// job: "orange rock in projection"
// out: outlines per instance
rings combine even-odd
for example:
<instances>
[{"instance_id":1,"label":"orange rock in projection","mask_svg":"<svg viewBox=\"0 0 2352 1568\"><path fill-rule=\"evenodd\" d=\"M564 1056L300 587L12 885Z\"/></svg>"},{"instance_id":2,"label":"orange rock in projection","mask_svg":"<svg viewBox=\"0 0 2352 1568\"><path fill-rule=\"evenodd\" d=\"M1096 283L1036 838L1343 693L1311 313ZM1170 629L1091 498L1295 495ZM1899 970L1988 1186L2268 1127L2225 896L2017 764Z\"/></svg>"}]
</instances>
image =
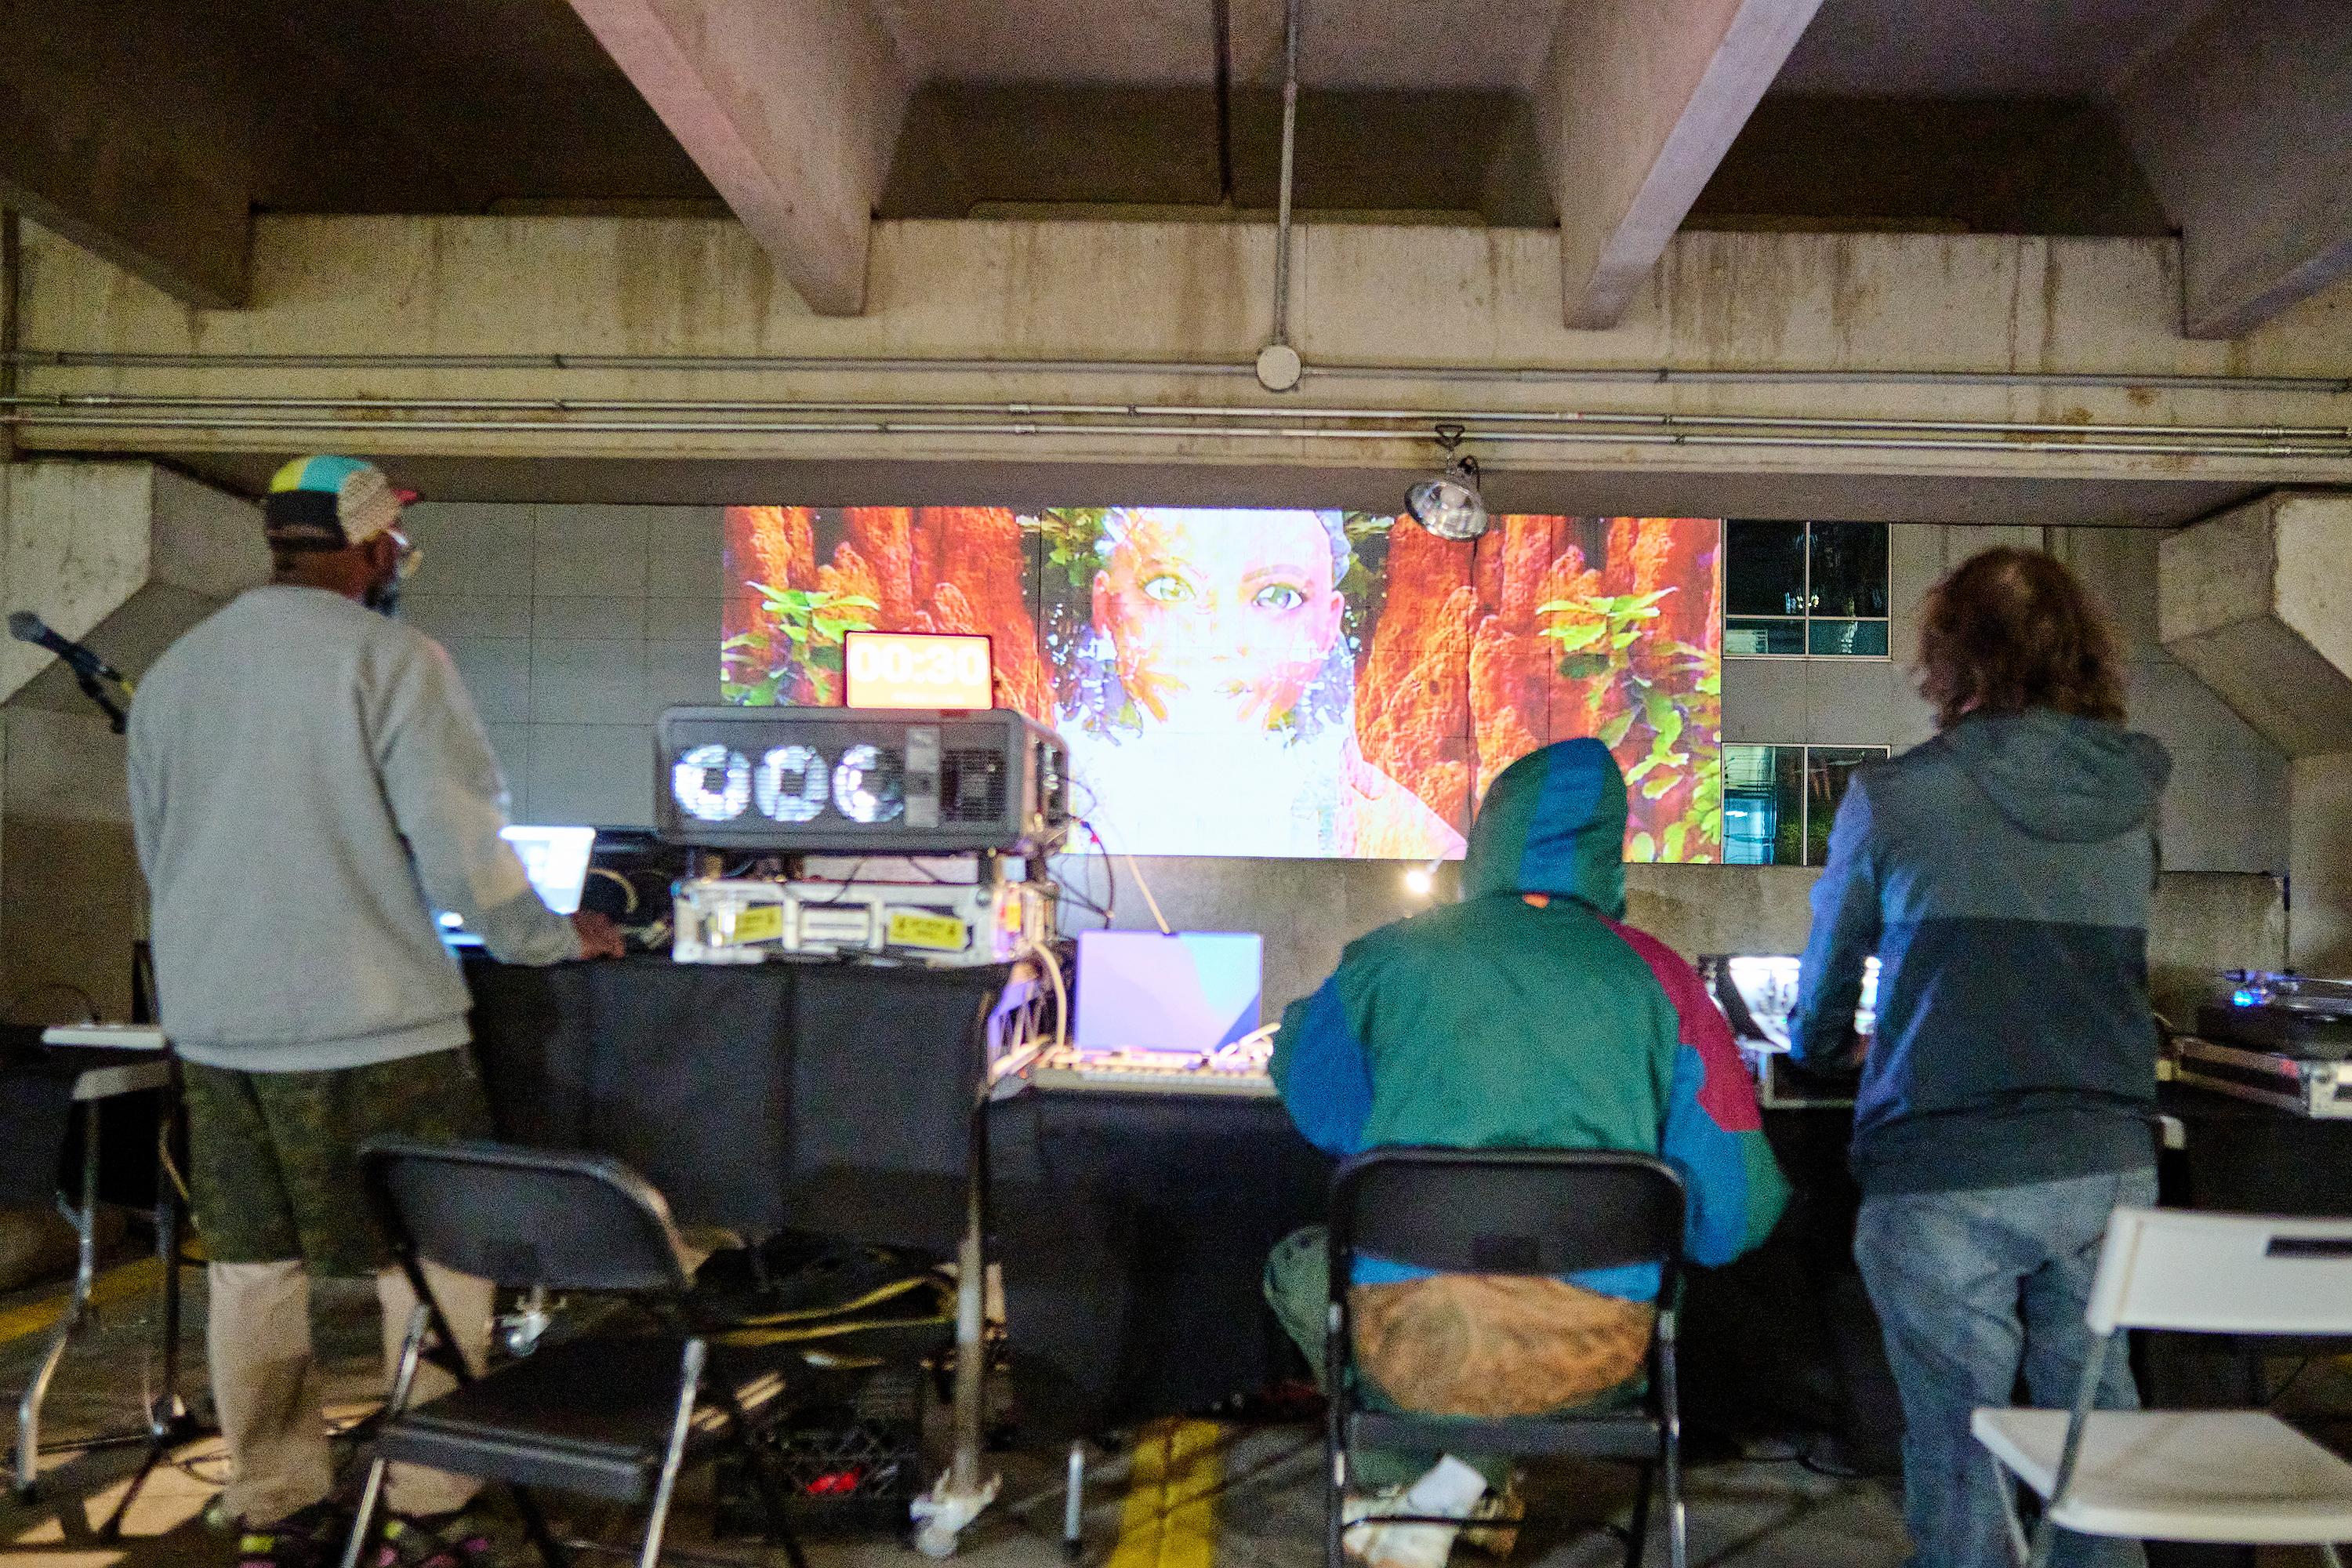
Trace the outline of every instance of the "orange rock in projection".
<instances>
[{"instance_id":1,"label":"orange rock in projection","mask_svg":"<svg viewBox=\"0 0 2352 1568\"><path fill-rule=\"evenodd\" d=\"M814 514L810 509L772 506L740 506L725 509L724 525L729 577L723 595L723 635L729 638L749 635L754 644L729 656L735 679L753 680L772 668L789 651L789 643L776 630L752 582L780 589L810 586L815 578Z\"/></svg>"},{"instance_id":2,"label":"orange rock in projection","mask_svg":"<svg viewBox=\"0 0 2352 1568\"><path fill-rule=\"evenodd\" d=\"M841 514L848 531L848 542L870 569L873 590L879 607L874 614L876 626L884 630L911 630L913 616L928 595L918 584L928 584L928 575L917 575L912 539L914 512L911 508L845 508Z\"/></svg>"},{"instance_id":3,"label":"orange rock in projection","mask_svg":"<svg viewBox=\"0 0 2352 1568\"><path fill-rule=\"evenodd\" d=\"M1471 777L1468 659L1477 595L1471 584L1472 546L1438 539L1402 517L1391 529L1384 607L1358 674L1357 735L1365 761L1406 786L1458 828L1465 824Z\"/></svg>"},{"instance_id":4,"label":"orange rock in projection","mask_svg":"<svg viewBox=\"0 0 2352 1568\"><path fill-rule=\"evenodd\" d=\"M1469 688L1475 747L1477 796L1513 761L1548 742L1581 731L1559 729L1550 706L1556 658L1553 642L1541 634L1546 616L1538 613L1562 552L1580 565L1581 551L1570 541L1572 520L1558 516L1507 515L1478 544L1475 579L1485 615L1475 628L1469 668Z\"/></svg>"},{"instance_id":5,"label":"orange rock in projection","mask_svg":"<svg viewBox=\"0 0 2352 1568\"><path fill-rule=\"evenodd\" d=\"M1540 639L1503 630L1498 616L1488 616L1474 635L1468 663L1471 703L1475 721L1475 798L1481 798L1494 779L1510 763L1546 743L1546 733L1529 720L1542 721L1542 648L1534 646ZM1531 703L1525 695L1531 687L1537 695Z\"/></svg>"},{"instance_id":6,"label":"orange rock in projection","mask_svg":"<svg viewBox=\"0 0 2352 1568\"><path fill-rule=\"evenodd\" d=\"M739 516L741 521L740 537L745 546L743 577L777 588L807 587L814 574L814 510L803 507L748 506L727 510L730 538L738 537L734 528Z\"/></svg>"},{"instance_id":7,"label":"orange rock in projection","mask_svg":"<svg viewBox=\"0 0 2352 1568\"><path fill-rule=\"evenodd\" d=\"M861 596L881 602L882 588L874 569L852 542L844 540L835 549L833 563L818 568L815 586L818 590L842 596ZM891 622L878 619L877 625L887 627Z\"/></svg>"},{"instance_id":8,"label":"orange rock in projection","mask_svg":"<svg viewBox=\"0 0 2352 1568\"><path fill-rule=\"evenodd\" d=\"M1016 512L999 507L920 508L910 543L913 581L935 583L929 611L917 613L923 629L982 632L991 637L1000 701L1044 721L1051 721L1053 688L1040 652L1040 637L1028 604L1032 565ZM943 592L950 585L957 591L951 602Z\"/></svg>"}]
</instances>

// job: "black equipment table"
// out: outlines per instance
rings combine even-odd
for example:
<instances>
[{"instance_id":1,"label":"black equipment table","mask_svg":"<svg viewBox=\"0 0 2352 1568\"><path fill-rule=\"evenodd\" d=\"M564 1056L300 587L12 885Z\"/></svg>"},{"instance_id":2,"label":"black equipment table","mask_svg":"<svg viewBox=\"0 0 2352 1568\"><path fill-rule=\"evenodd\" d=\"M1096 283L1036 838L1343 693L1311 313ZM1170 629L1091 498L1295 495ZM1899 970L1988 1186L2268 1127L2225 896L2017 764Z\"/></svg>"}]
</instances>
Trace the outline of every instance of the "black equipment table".
<instances>
[{"instance_id":1,"label":"black equipment table","mask_svg":"<svg viewBox=\"0 0 2352 1568\"><path fill-rule=\"evenodd\" d=\"M469 963L478 1041L500 1134L519 1141L604 1151L629 1160L667 1194L681 1219L761 1234L786 1226L946 1249L961 1231L985 1030L1010 972L777 964L736 969L639 960L539 971ZM990 1183L993 1258L1003 1268L1018 1413L1032 1436L1074 1437L1255 1392L1295 1363L1258 1294L1265 1255L1288 1230L1321 1220L1329 1162L1298 1137L1277 1102L1227 1095L1033 1089L987 1106L977 1125ZM1767 1110L1764 1126L1796 1190L1789 1216L1761 1249L1725 1269L1694 1271L1685 1319L1686 1415L1724 1431L1796 1426L1832 1434L1845 1462L1885 1470L1895 1459L1896 1401L1850 1250L1855 1193L1843 1165L1849 1111ZM2352 1179L2352 1123L2313 1123L2218 1097L2168 1089L2161 1107L2189 1125L2188 1147L2164 1164L2166 1202L2203 1207L2343 1213ZM2162 1354L2150 1365L2152 1397L2171 1400L2179 1362Z\"/></svg>"},{"instance_id":2,"label":"black equipment table","mask_svg":"<svg viewBox=\"0 0 2352 1568\"><path fill-rule=\"evenodd\" d=\"M997 1256L1003 1268L1015 1394L1024 1434L1056 1440L1192 1411L1259 1390L1299 1363L1261 1298L1262 1268L1272 1245L1297 1227L1322 1223L1332 1161L1301 1139L1278 1101L1222 1094L1032 1089L988 1107L988 1140ZM1683 1346L1686 1416L1722 1430L1776 1430L1788 1423L1834 1436L1842 1460L1887 1471L1898 1465L1895 1395L1850 1249L1857 1194L1844 1169L1844 1113L1767 1112L1766 1130L1797 1190L1789 1216L1764 1247L1727 1269L1690 1272Z\"/></svg>"},{"instance_id":3,"label":"black equipment table","mask_svg":"<svg viewBox=\"0 0 2352 1568\"><path fill-rule=\"evenodd\" d=\"M996 1252L1003 1270L1014 1394L1024 1434L1067 1439L1258 1391L1288 1367L1292 1352L1261 1299L1261 1269L1272 1245L1298 1226L1321 1222L1332 1162L1297 1135L1278 1100L1223 1094L1033 1089L988 1106L987 1131Z\"/></svg>"},{"instance_id":4,"label":"black equipment table","mask_svg":"<svg viewBox=\"0 0 2352 1568\"><path fill-rule=\"evenodd\" d=\"M476 1046L499 1136L518 1143L606 1152L625 1160L662 1191L683 1224L721 1226L756 1238L788 1228L951 1249L963 1227L971 1120L984 1061L985 1031L1012 973L1003 965L938 970L840 964L680 965L656 957L533 969L468 960Z\"/></svg>"}]
</instances>

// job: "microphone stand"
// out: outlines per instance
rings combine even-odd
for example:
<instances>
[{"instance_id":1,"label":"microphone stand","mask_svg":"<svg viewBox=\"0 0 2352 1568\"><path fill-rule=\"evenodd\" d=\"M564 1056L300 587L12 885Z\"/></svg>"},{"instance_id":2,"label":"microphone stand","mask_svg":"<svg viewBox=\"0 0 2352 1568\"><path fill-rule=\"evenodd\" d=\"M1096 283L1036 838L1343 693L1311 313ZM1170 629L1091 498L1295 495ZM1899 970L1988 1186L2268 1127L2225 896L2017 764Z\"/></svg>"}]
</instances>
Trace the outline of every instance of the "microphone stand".
<instances>
[{"instance_id":1,"label":"microphone stand","mask_svg":"<svg viewBox=\"0 0 2352 1568\"><path fill-rule=\"evenodd\" d=\"M77 668L74 672L77 685L83 694L104 713L114 734L125 734L127 728L127 711L98 676Z\"/></svg>"}]
</instances>

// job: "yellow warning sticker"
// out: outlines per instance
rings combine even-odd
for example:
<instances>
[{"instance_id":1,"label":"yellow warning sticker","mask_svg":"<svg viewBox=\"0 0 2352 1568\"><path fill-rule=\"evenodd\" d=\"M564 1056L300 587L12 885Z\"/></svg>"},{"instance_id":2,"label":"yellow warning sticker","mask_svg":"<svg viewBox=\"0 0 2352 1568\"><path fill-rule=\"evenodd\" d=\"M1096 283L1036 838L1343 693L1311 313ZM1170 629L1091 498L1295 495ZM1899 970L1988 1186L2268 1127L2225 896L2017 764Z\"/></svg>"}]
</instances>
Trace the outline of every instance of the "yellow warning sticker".
<instances>
[{"instance_id":1,"label":"yellow warning sticker","mask_svg":"<svg viewBox=\"0 0 2352 1568\"><path fill-rule=\"evenodd\" d=\"M941 952L961 952L968 946L971 931L966 921L956 916L912 909L893 908L887 911L887 939L888 945Z\"/></svg>"},{"instance_id":2,"label":"yellow warning sticker","mask_svg":"<svg viewBox=\"0 0 2352 1568\"><path fill-rule=\"evenodd\" d=\"M784 906L779 903L760 903L740 909L736 919L732 940L739 944L780 941L784 933Z\"/></svg>"}]
</instances>

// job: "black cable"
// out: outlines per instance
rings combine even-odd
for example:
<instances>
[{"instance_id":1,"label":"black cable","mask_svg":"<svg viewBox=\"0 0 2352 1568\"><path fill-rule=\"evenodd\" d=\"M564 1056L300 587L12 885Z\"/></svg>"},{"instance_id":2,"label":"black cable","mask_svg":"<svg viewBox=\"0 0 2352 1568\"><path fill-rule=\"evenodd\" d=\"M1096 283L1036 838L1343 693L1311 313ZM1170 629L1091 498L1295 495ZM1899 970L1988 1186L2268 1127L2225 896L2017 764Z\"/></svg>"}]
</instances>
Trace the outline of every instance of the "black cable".
<instances>
[{"instance_id":1,"label":"black cable","mask_svg":"<svg viewBox=\"0 0 2352 1568\"><path fill-rule=\"evenodd\" d=\"M1105 843L1090 820L1080 818L1079 823L1095 845L1106 870L1107 885L1106 905L1102 911L1107 928L1112 923L1117 894L1116 864Z\"/></svg>"},{"instance_id":2,"label":"black cable","mask_svg":"<svg viewBox=\"0 0 2352 1568\"><path fill-rule=\"evenodd\" d=\"M2299 1360L2294 1369L2278 1387L2271 1391L2263 1402L2266 1406L2274 1406L2301 1379L2317 1357L2308 1354Z\"/></svg>"}]
</instances>

